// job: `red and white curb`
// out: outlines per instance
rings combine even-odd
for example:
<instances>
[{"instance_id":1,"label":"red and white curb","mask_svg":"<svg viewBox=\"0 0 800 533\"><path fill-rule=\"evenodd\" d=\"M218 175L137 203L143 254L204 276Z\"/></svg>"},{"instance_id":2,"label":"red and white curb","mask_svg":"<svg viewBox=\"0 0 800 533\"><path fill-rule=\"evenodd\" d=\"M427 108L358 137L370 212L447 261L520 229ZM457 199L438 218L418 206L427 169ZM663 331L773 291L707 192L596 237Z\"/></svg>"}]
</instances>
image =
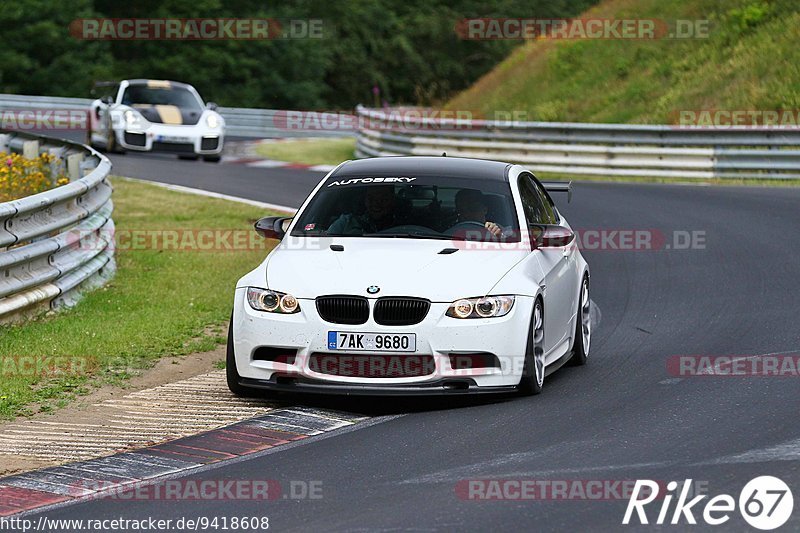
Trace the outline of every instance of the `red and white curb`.
<instances>
[{"instance_id":1,"label":"red and white curb","mask_svg":"<svg viewBox=\"0 0 800 533\"><path fill-rule=\"evenodd\" d=\"M279 408L263 415L199 434L185 437L134 451L62 465L31 472L0 478L0 516L9 516L49 506L87 498L98 497L171 475L202 468L213 463L244 457L325 433L353 426L366 417L340 412L302 407Z\"/></svg>"},{"instance_id":2,"label":"red and white curb","mask_svg":"<svg viewBox=\"0 0 800 533\"><path fill-rule=\"evenodd\" d=\"M328 172L336 167L333 165L309 165L261 158L247 157L224 156L221 163L236 164L240 164L248 167L259 168L287 168L300 169L318 172Z\"/></svg>"},{"instance_id":3,"label":"red and white curb","mask_svg":"<svg viewBox=\"0 0 800 533\"><path fill-rule=\"evenodd\" d=\"M262 140L244 141L240 141L229 143L226 147L225 154L220 162L230 164L238 164L250 167L259 168L287 168L300 169L318 172L328 172L335 168L335 165L312 165L274 160L258 155L256 148L261 144L277 142L281 142L284 140L280 140L260 139Z\"/></svg>"}]
</instances>

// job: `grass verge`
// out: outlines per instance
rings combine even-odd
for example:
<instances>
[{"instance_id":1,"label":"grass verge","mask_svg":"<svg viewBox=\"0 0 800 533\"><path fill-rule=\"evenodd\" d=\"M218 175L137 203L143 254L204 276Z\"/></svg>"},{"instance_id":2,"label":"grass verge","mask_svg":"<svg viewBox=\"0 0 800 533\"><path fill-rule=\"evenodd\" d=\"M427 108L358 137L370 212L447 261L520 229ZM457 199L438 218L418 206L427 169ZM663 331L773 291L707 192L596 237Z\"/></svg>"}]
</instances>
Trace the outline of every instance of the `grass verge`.
<instances>
[{"instance_id":1,"label":"grass verge","mask_svg":"<svg viewBox=\"0 0 800 533\"><path fill-rule=\"evenodd\" d=\"M709 30L693 32L692 37L653 39L557 39L526 42L467 90L453 98L445 108L453 110L471 110L487 118L495 118L495 112L523 112L526 120L629 123L678 124L683 112L723 110L796 110L800 104L797 88L800 83L800 48L797 44L800 33L800 4L787 0L603 0L578 18L659 20L674 30L675 20L700 21Z\"/></svg>"},{"instance_id":2,"label":"grass verge","mask_svg":"<svg viewBox=\"0 0 800 533\"><path fill-rule=\"evenodd\" d=\"M88 393L94 386L122 383L129 376L152 365L158 358L211 350L223 342L236 280L262 260L271 245L259 237L240 246L233 238L251 238L253 221L270 213L262 209L233 202L171 191L152 185L115 178L113 182L118 248L116 277L105 287L88 294L75 308L49 316L40 317L20 326L0 326L0 420L65 406L76 395ZM219 239L213 250L202 249L200 230ZM153 245L153 239L166 239L168 235L179 237L175 244ZM235 250L225 250L225 242L232 243Z\"/></svg>"},{"instance_id":3,"label":"grass verge","mask_svg":"<svg viewBox=\"0 0 800 533\"><path fill-rule=\"evenodd\" d=\"M310 165L337 165L343 161L354 158L355 138L327 138L325 139L296 139L262 143L256 148L257 154L270 159Z\"/></svg>"}]
</instances>

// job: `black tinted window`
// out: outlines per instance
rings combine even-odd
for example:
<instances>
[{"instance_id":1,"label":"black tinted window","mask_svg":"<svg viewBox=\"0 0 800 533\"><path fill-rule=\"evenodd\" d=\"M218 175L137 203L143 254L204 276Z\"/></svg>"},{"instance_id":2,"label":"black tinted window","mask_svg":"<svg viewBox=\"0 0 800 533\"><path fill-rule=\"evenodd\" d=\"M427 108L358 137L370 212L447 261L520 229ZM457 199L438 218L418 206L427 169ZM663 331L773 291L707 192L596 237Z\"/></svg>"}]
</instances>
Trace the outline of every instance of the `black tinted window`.
<instances>
[{"instance_id":1,"label":"black tinted window","mask_svg":"<svg viewBox=\"0 0 800 533\"><path fill-rule=\"evenodd\" d=\"M530 224L546 224L549 219L546 214L542 199L536 190L535 185L530 176L526 174L522 174L518 179L520 194L527 223Z\"/></svg>"},{"instance_id":2,"label":"black tinted window","mask_svg":"<svg viewBox=\"0 0 800 533\"><path fill-rule=\"evenodd\" d=\"M414 177L338 177L330 178L299 217L292 234L296 236L343 236L376 237L409 235L418 238L448 238L476 240L492 239L496 237L485 229L488 222L494 223L503 230L502 240L518 239L518 225L508 183L503 181L424 176Z\"/></svg>"},{"instance_id":3,"label":"black tinted window","mask_svg":"<svg viewBox=\"0 0 800 533\"><path fill-rule=\"evenodd\" d=\"M541 214L542 212L542 223L547 224L556 224L558 221L558 217L554 208L548 196L542 187L533 179L530 177L528 178L535 190L539 198L539 202L542 207Z\"/></svg>"}]
</instances>

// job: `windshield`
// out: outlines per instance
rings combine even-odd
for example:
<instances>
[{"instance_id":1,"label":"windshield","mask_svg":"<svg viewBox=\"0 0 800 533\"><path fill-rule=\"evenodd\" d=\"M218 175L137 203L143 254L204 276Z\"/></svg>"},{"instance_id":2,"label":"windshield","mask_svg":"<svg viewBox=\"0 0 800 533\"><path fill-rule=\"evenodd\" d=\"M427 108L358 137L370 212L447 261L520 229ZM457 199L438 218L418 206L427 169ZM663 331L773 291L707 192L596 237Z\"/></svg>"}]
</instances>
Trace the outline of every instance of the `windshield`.
<instances>
[{"instance_id":1,"label":"windshield","mask_svg":"<svg viewBox=\"0 0 800 533\"><path fill-rule=\"evenodd\" d=\"M328 180L299 217L292 232L292 236L325 236L385 238L392 237L517 242L519 237L517 218L508 183L498 180L483 180L443 177L347 177L335 176Z\"/></svg>"},{"instance_id":2,"label":"windshield","mask_svg":"<svg viewBox=\"0 0 800 533\"><path fill-rule=\"evenodd\" d=\"M126 88L123 95L122 104L131 106L140 105L171 105L186 109L202 109L202 105L193 93L184 88L164 87L150 87L142 85L134 85Z\"/></svg>"}]
</instances>

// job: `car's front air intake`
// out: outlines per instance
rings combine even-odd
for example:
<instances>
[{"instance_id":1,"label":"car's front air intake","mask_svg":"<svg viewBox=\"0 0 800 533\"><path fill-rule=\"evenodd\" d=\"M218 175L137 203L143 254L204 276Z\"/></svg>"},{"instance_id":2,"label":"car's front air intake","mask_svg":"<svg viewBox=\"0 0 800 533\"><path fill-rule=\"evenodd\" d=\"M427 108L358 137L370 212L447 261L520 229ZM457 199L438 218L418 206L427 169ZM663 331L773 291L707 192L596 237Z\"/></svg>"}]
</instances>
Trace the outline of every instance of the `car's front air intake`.
<instances>
[{"instance_id":1,"label":"car's front air intake","mask_svg":"<svg viewBox=\"0 0 800 533\"><path fill-rule=\"evenodd\" d=\"M373 312L375 322L382 325L395 326L416 324L422 321L427 314L430 308L430 301L424 299L405 297L385 297L377 300Z\"/></svg>"},{"instance_id":2,"label":"car's front air intake","mask_svg":"<svg viewBox=\"0 0 800 533\"><path fill-rule=\"evenodd\" d=\"M316 299L316 304L317 310L321 318L328 322L342 324L363 324L368 320L369 314L369 305L367 299L363 297L353 296L323 296Z\"/></svg>"}]
</instances>

